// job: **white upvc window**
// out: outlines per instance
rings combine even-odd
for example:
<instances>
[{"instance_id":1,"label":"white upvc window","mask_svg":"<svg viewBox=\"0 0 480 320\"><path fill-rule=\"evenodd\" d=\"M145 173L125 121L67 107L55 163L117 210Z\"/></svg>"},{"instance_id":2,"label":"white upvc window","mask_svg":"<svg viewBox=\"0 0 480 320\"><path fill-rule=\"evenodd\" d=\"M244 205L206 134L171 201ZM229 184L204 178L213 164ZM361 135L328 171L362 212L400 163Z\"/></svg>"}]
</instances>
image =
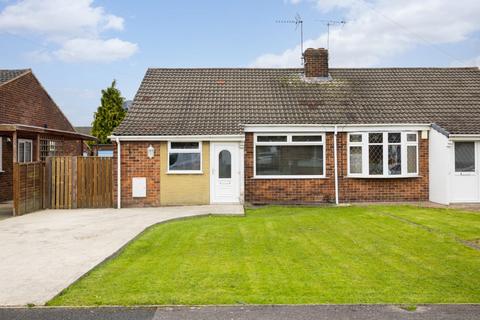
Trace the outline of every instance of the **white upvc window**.
<instances>
[{"instance_id":1,"label":"white upvc window","mask_svg":"<svg viewBox=\"0 0 480 320\"><path fill-rule=\"evenodd\" d=\"M347 154L348 170L348 175L352 177L386 177L390 178L401 177L410 177L418 175L418 132L356 132L348 134Z\"/></svg>"},{"instance_id":2,"label":"white upvc window","mask_svg":"<svg viewBox=\"0 0 480 320\"><path fill-rule=\"evenodd\" d=\"M325 178L325 150L324 146L325 140L325 134L321 133L291 133L287 134L277 133L263 133L254 135L254 178L263 179L291 179L314 178Z\"/></svg>"},{"instance_id":3,"label":"white upvc window","mask_svg":"<svg viewBox=\"0 0 480 320\"><path fill-rule=\"evenodd\" d=\"M3 159L3 148L2 150L3 144L3 140L1 136L0 139L0 172L3 172L3 165L2 167Z\"/></svg>"},{"instance_id":4,"label":"white upvc window","mask_svg":"<svg viewBox=\"0 0 480 320\"><path fill-rule=\"evenodd\" d=\"M17 162L19 163L23 163L32 162L33 150L33 144L32 140L26 139L18 139Z\"/></svg>"},{"instance_id":5,"label":"white upvc window","mask_svg":"<svg viewBox=\"0 0 480 320\"><path fill-rule=\"evenodd\" d=\"M181 142L169 141L168 144L168 168L167 173L182 174L202 174L202 142Z\"/></svg>"}]
</instances>

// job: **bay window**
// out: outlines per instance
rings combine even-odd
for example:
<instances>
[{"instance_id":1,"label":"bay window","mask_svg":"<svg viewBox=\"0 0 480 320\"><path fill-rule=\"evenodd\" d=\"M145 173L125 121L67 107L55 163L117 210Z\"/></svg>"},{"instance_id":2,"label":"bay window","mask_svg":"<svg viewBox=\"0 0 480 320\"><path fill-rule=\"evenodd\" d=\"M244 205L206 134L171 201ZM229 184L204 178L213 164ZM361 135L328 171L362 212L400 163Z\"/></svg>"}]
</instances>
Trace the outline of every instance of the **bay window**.
<instances>
[{"instance_id":1,"label":"bay window","mask_svg":"<svg viewBox=\"0 0 480 320\"><path fill-rule=\"evenodd\" d=\"M201 142L168 142L168 173L202 173L201 166L202 162L201 147Z\"/></svg>"},{"instance_id":2,"label":"bay window","mask_svg":"<svg viewBox=\"0 0 480 320\"><path fill-rule=\"evenodd\" d=\"M324 148L324 134L257 134L255 137L255 154L254 173L256 178L313 178L324 177L324 163L325 159Z\"/></svg>"},{"instance_id":3,"label":"bay window","mask_svg":"<svg viewBox=\"0 0 480 320\"><path fill-rule=\"evenodd\" d=\"M358 133L348 133L348 175L362 177L393 177L414 176L418 174L418 134L415 132L362 132Z\"/></svg>"}]
</instances>

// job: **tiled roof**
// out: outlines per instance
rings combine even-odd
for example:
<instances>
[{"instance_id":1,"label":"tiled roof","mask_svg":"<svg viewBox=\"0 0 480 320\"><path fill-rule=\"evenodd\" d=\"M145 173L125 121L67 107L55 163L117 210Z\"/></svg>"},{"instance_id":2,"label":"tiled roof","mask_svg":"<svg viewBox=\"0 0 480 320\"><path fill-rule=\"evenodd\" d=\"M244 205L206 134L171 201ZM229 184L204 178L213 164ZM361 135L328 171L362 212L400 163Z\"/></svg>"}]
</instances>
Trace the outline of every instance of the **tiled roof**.
<instances>
[{"instance_id":1,"label":"tiled roof","mask_svg":"<svg viewBox=\"0 0 480 320\"><path fill-rule=\"evenodd\" d=\"M78 132L84 134L91 135L92 129L92 127L90 126L79 126L81 127L76 127L74 128L76 132Z\"/></svg>"},{"instance_id":2,"label":"tiled roof","mask_svg":"<svg viewBox=\"0 0 480 320\"><path fill-rule=\"evenodd\" d=\"M30 69L26 69L6 70L1 70L0 68L0 85L4 83L21 75L30 71Z\"/></svg>"},{"instance_id":3,"label":"tiled roof","mask_svg":"<svg viewBox=\"0 0 480 320\"><path fill-rule=\"evenodd\" d=\"M426 124L435 123L451 133L471 134L480 132L480 72L478 68L371 68L367 69L330 69L331 80L309 84L301 79L303 69L148 69L125 120L114 132L118 135L209 135L242 134L244 124L414 124Z\"/></svg>"}]
</instances>

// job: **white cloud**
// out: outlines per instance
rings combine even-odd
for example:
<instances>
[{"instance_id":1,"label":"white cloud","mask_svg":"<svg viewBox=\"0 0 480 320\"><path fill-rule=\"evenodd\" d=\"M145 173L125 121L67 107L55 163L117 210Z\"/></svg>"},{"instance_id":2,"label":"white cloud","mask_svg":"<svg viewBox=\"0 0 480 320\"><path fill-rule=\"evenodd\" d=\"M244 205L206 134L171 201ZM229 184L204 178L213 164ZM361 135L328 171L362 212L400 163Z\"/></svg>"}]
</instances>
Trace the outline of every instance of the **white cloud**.
<instances>
[{"instance_id":1,"label":"white cloud","mask_svg":"<svg viewBox=\"0 0 480 320\"><path fill-rule=\"evenodd\" d=\"M42 37L46 43L59 47L50 51L44 49L34 50L26 55L37 61L47 61L56 57L66 61L111 61L126 58L137 51L137 44L117 39L102 39L102 32L109 30L124 30L124 18L106 12L104 8L94 5L92 0L20 0L5 7L0 13L0 33L10 33L30 37L34 35ZM86 54L87 58L79 54L78 44L87 41L99 47L91 48L98 55Z\"/></svg>"},{"instance_id":2,"label":"white cloud","mask_svg":"<svg viewBox=\"0 0 480 320\"><path fill-rule=\"evenodd\" d=\"M77 38L76 39L72 39L65 42L62 48L54 52L55 56L64 61L69 62L77 61L88 62L92 61L109 62L124 59L134 54L138 50L138 46L135 44L115 38L106 40Z\"/></svg>"},{"instance_id":3,"label":"white cloud","mask_svg":"<svg viewBox=\"0 0 480 320\"><path fill-rule=\"evenodd\" d=\"M345 13L347 24L342 27L332 27L330 35L331 64L344 67L359 66L373 66L378 64L384 59L404 52L419 44L429 43L434 45L464 41L472 33L479 30L478 18L480 14L480 0L459 0L455 1L445 0L376 0L369 2L362 0L310 0L321 12L327 12L334 9L340 9ZM300 62L300 46L286 50L282 53L278 54L267 53L259 57L254 61L253 66L270 67L298 66ZM326 34L322 34L317 38L305 41L304 47L325 47L327 40Z\"/></svg>"}]
</instances>

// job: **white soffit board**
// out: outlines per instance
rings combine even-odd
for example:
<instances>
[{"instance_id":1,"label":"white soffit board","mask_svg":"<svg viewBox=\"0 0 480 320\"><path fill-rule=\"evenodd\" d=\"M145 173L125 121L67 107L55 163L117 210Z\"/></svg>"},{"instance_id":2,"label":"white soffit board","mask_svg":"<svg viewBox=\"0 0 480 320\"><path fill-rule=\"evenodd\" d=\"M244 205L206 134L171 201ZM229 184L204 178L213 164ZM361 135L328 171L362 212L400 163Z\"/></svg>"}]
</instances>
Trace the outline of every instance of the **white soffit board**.
<instances>
[{"instance_id":1,"label":"white soffit board","mask_svg":"<svg viewBox=\"0 0 480 320\"><path fill-rule=\"evenodd\" d=\"M132 178L132 197L146 197L146 178L144 177L136 177Z\"/></svg>"}]
</instances>

